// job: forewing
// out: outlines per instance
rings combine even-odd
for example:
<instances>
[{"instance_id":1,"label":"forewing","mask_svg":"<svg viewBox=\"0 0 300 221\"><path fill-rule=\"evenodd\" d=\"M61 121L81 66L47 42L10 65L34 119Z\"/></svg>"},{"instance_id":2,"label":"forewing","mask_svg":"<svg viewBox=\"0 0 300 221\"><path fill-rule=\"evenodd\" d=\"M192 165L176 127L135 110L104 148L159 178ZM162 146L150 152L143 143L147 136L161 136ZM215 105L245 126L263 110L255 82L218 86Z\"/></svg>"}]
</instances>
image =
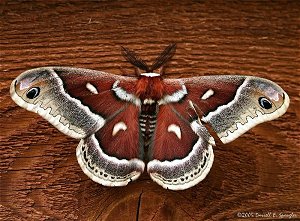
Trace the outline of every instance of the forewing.
<instances>
[{"instance_id":1,"label":"forewing","mask_svg":"<svg viewBox=\"0 0 300 221\"><path fill-rule=\"evenodd\" d=\"M223 143L227 143L235 139L256 125L263 122L275 119L285 113L289 105L289 96L278 85L271 81L261 78L246 76L229 76L208 76L166 81L166 85L184 85L187 92L185 96L177 102L173 102L173 104L192 107L196 112L202 122L209 123Z\"/></svg>"},{"instance_id":2,"label":"forewing","mask_svg":"<svg viewBox=\"0 0 300 221\"><path fill-rule=\"evenodd\" d=\"M271 81L261 78L246 76L208 76L210 77L199 78L199 80L194 83L188 79L185 83L190 90L191 97L189 98L196 106L202 121L210 124L223 143L228 143L235 139L256 125L263 122L272 120L280 116L285 113L289 105L289 97L278 85ZM201 91L197 97L195 83L206 89ZM204 95L210 90L214 92L211 96L205 97ZM270 106L262 104L262 100L270 104Z\"/></svg>"},{"instance_id":3,"label":"forewing","mask_svg":"<svg viewBox=\"0 0 300 221\"><path fill-rule=\"evenodd\" d=\"M10 90L12 99L20 106L30 111L38 113L65 134L75 138L83 138L95 132L105 124L106 119L115 114L125 103L119 99L114 92L114 83L119 82L125 82L124 87L129 94L133 88L133 83L135 81L130 78L122 77L92 70L74 68L60 67L47 67L29 70L23 73L12 82ZM32 97L32 89L38 89L38 96Z\"/></svg>"}]
</instances>

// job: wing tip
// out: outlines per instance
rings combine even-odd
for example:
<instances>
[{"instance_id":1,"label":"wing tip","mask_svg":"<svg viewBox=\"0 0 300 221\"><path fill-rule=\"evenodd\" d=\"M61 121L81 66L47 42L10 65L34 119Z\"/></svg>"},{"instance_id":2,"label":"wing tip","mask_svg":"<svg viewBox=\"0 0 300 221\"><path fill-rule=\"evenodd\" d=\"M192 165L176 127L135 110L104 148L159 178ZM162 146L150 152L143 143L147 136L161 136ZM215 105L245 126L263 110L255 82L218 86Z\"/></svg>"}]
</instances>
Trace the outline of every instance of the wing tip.
<instances>
[{"instance_id":1,"label":"wing tip","mask_svg":"<svg viewBox=\"0 0 300 221\"><path fill-rule=\"evenodd\" d=\"M283 115L287 110L289 106L290 101L289 97L286 92L284 92L284 96L285 100L281 107L278 109L273 113L268 115L263 116L265 115L262 112L258 111L256 113L257 117L253 118L249 117L248 119L247 117L247 122L245 124L237 123L236 125L237 129L233 131L229 131L229 130L224 133L217 134L222 142L225 144L230 142L236 139L243 134L255 126L264 122L270 121L279 117Z\"/></svg>"}]
</instances>

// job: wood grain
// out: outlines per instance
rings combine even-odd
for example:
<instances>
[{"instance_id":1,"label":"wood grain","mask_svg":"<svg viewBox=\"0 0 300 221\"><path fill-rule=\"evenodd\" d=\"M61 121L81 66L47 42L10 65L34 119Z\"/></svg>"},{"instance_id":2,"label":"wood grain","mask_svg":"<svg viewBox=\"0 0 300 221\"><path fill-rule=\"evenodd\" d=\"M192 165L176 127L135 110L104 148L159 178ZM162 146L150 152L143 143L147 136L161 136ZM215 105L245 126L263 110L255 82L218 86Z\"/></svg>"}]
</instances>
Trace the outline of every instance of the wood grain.
<instances>
[{"instance_id":1,"label":"wood grain","mask_svg":"<svg viewBox=\"0 0 300 221\"><path fill-rule=\"evenodd\" d=\"M0 1L0 141L1 195L0 220L265 220L289 218L300 219L300 144L300 87L299 30L300 1L214 1L128 1ZM178 46L177 52L167 71L172 76L198 76L210 74L238 74L265 77L276 82L286 90L292 100L287 113L277 120L259 125L235 141L225 145L218 142L214 149L215 161L210 173L204 181L191 189L176 192L163 189L152 181L145 172L141 178L125 187L117 188L104 187L95 183L84 175L76 160L75 151L78 141L67 137L60 133L47 122L37 115L20 108L10 99L9 88L11 81L25 70L36 67L53 65L83 67L124 75L133 72L132 67L120 56L120 45L125 46L135 50L150 63L169 42L176 42ZM240 215L253 217L244 218Z\"/></svg>"}]
</instances>

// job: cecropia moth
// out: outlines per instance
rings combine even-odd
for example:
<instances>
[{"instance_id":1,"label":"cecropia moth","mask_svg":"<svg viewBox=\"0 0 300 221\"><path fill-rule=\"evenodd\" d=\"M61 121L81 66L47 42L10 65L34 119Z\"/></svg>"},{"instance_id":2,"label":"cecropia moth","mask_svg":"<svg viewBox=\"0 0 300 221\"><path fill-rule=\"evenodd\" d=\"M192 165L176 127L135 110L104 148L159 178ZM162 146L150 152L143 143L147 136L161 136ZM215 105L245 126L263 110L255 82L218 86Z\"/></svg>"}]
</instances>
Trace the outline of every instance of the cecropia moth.
<instances>
[{"instance_id":1,"label":"cecropia moth","mask_svg":"<svg viewBox=\"0 0 300 221\"><path fill-rule=\"evenodd\" d=\"M289 105L289 96L278 85L268 80L256 77L227 75L221 76L205 76L188 78L172 79L164 78L163 67L175 53L176 44L170 44L150 67L132 51L122 47L123 56L136 67L136 77L122 76L92 70L66 67L45 67L29 70L23 73L12 82L10 90L12 99L20 106L30 111L36 112L65 134L80 140L76 153L79 164L86 175L96 182L106 186L125 186L131 181L136 180L143 172L146 166L151 178L160 185L167 189L178 190L186 189L195 185L204 179L212 167L214 156L212 147L216 143L206 128L209 124L223 143L231 142L257 124L274 119L285 113Z\"/></svg>"}]
</instances>

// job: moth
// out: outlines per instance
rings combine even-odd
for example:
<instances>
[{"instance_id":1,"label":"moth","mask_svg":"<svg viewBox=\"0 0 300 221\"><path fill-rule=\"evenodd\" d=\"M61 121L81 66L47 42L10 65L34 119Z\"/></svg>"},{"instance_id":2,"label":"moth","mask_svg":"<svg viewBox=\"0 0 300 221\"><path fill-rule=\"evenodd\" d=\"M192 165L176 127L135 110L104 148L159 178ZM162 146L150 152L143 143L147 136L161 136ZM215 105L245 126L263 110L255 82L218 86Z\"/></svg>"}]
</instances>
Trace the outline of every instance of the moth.
<instances>
[{"instance_id":1,"label":"moth","mask_svg":"<svg viewBox=\"0 0 300 221\"><path fill-rule=\"evenodd\" d=\"M167 189L176 190L181 190L189 188L197 184L205 178L211 169L214 160L213 147L215 143L214 139L207 128L212 128L223 143L231 142L257 124L274 119L285 113L289 105L289 98L286 92L276 84L271 81L257 77L233 75L207 76L174 79L164 77L165 66L175 53L176 45L171 43L157 58L150 67L135 52L122 47L123 56L136 68L135 76L123 76L92 70L68 67L43 67L29 70L24 72L13 81L10 88L11 97L18 105L30 111L37 113L47 120L64 134L80 140L76 153L79 164L84 173L97 183L107 186L125 186L131 181L136 180L146 169L153 181Z\"/></svg>"}]
</instances>

